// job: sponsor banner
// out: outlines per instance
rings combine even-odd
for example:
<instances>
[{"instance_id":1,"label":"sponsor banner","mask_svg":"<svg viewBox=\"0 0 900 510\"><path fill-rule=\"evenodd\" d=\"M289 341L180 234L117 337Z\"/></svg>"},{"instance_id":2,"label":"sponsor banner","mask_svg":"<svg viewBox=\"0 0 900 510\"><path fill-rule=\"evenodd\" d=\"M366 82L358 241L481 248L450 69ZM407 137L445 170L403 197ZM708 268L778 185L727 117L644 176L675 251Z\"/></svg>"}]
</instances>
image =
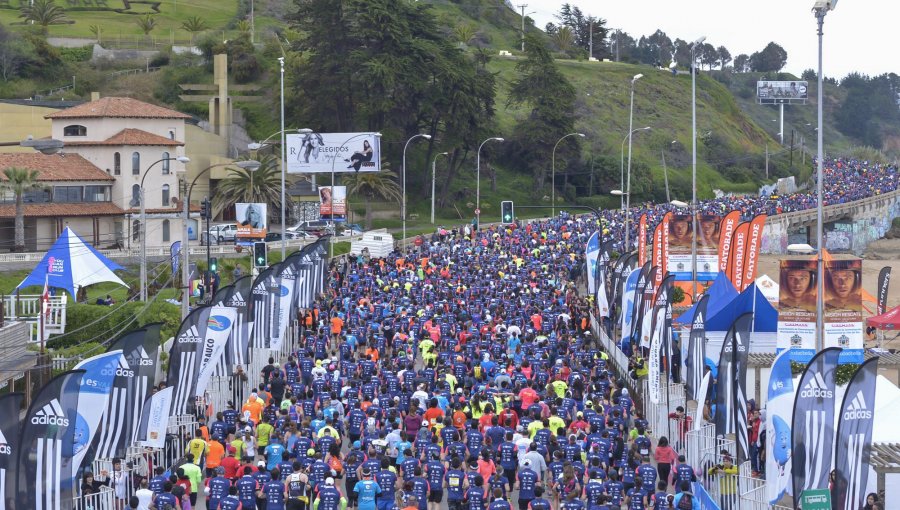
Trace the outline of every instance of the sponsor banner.
<instances>
[{"instance_id":1,"label":"sponsor banner","mask_svg":"<svg viewBox=\"0 0 900 510\"><path fill-rule=\"evenodd\" d=\"M174 241L170 247L170 259L171 271L173 275L178 273L180 266L181 245L181 241Z\"/></svg>"},{"instance_id":2,"label":"sponsor banner","mask_svg":"<svg viewBox=\"0 0 900 510\"><path fill-rule=\"evenodd\" d=\"M346 186L319 186L318 190L320 202L320 216L322 220L342 221L346 221L347 211L347 201Z\"/></svg>"},{"instance_id":3,"label":"sponsor banner","mask_svg":"<svg viewBox=\"0 0 900 510\"><path fill-rule=\"evenodd\" d=\"M654 266L648 275L648 280L644 288L640 316L640 347L643 349L649 349L653 330L654 306L656 293L653 281L659 271L658 267Z\"/></svg>"},{"instance_id":4,"label":"sponsor banner","mask_svg":"<svg viewBox=\"0 0 900 510\"><path fill-rule=\"evenodd\" d=\"M791 490L791 448L792 442L791 419L794 403L794 389L789 350L782 350L776 357L772 367L767 390L766 413L766 483L767 499L770 505L776 505L785 494Z\"/></svg>"},{"instance_id":5,"label":"sponsor banner","mask_svg":"<svg viewBox=\"0 0 900 510\"><path fill-rule=\"evenodd\" d=\"M757 82L757 99L760 104L805 104L807 100L808 88L808 81L783 81L761 80Z\"/></svg>"},{"instance_id":6,"label":"sponsor banner","mask_svg":"<svg viewBox=\"0 0 900 510\"><path fill-rule=\"evenodd\" d=\"M705 325L705 318L707 311L709 296L705 294L698 303L695 311L689 336L687 356L684 363L686 368L684 381L686 397L690 400L700 401L699 389L705 368L705 346L706 342ZM702 401L699 405L702 409Z\"/></svg>"},{"instance_id":7,"label":"sponsor banner","mask_svg":"<svg viewBox=\"0 0 900 510\"><path fill-rule=\"evenodd\" d=\"M163 448L165 445L166 431L174 388L168 387L159 391L146 400L142 412L142 418L137 436L139 441L142 446L154 448Z\"/></svg>"},{"instance_id":8,"label":"sponsor banner","mask_svg":"<svg viewBox=\"0 0 900 510\"><path fill-rule=\"evenodd\" d=\"M296 284L297 271L296 258L283 263L279 272L277 280L279 285L277 296L276 305L273 310L276 314L273 333L270 344L272 349L277 350L281 349L282 345L287 334L287 330L291 319L292 307L295 300L294 295Z\"/></svg>"},{"instance_id":9,"label":"sponsor banner","mask_svg":"<svg viewBox=\"0 0 900 510\"><path fill-rule=\"evenodd\" d=\"M655 288L659 286L663 279L666 269L668 238L668 223L667 218L671 217L671 213L667 213L661 222L656 226L653 237L652 256L652 265L661 269L656 272L654 278L651 282Z\"/></svg>"},{"instance_id":10,"label":"sponsor banner","mask_svg":"<svg viewBox=\"0 0 900 510\"><path fill-rule=\"evenodd\" d=\"M610 318L610 301L608 295L609 290L607 285L609 278L610 243L601 243L601 248L596 267L596 282L597 288L596 303L599 316L605 318Z\"/></svg>"},{"instance_id":11,"label":"sponsor banner","mask_svg":"<svg viewBox=\"0 0 900 510\"><path fill-rule=\"evenodd\" d=\"M261 239L266 237L267 233L267 203L235 203L235 210L237 226L236 238L246 238Z\"/></svg>"},{"instance_id":12,"label":"sponsor banner","mask_svg":"<svg viewBox=\"0 0 900 510\"><path fill-rule=\"evenodd\" d=\"M874 357L866 362L856 371L847 388L839 413L835 461L836 480L831 488L833 508L841 510L856 510L864 507L870 467L870 459L872 440L878 357Z\"/></svg>"},{"instance_id":13,"label":"sponsor banner","mask_svg":"<svg viewBox=\"0 0 900 510\"><path fill-rule=\"evenodd\" d=\"M199 344L198 357L197 375L192 396L202 396L204 393L215 368L224 358L225 347L235 320L236 312L232 307L218 306L211 306L209 311L203 342Z\"/></svg>"},{"instance_id":14,"label":"sponsor banner","mask_svg":"<svg viewBox=\"0 0 900 510\"><path fill-rule=\"evenodd\" d=\"M669 275L664 280L657 292L654 306L652 310L652 332L650 342L650 350L648 362L648 382L649 400L656 405L660 402L661 390L661 384L667 384L667 382L661 382L661 357L664 352L667 357L667 362L671 362L671 356L667 354L671 346L671 304L670 300L674 276Z\"/></svg>"},{"instance_id":15,"label":"sponsor banner","mask_svg":"<svg viewBox=\"0 0 900 510\"><path fill-rule=\"evenodd\" d=\"M720 223L719 234L718 252L719 266L719 272L726 272L730 266L731 247L735 230L739 224L740 220L740 211L735 210L730 212L724 217Z\"/></svg>"},{"instance_id":16,"label":"sponsor banner","mask_svg":"<svg viewBox=\"0 0 900 510\"><path fill-rule=\"evenodd\" d=\"M13 508L11 499L15 494L15 480L18 467L17 462L20 445L18 441L22 425L20 418L22 405L24 401L24 393L9 393L0 396L0 507L7 508Z\"/></svg>"},{"instance_id":17,"label":"sponsor banner","mask_svg":"<svg viewBox=\"0 0 900 510\"><path fill-rule=\"evenodd\" d=\"M816 273L816 262L807 260L782 260L780 264L779 299L778 309L779 313L777 332L777 350L791 349L791 361L806 363L814 356L816 347L816 296L817 292Z\"/></svg>"},{"instance_id":18,"label":"sponsor banner","mask_svg":"<svg viewBox=\"0 0 900 510\"><path fill-rule=\"evenodd\" d=\"M712 371L706 371L701 381L697 395L698 397L703 399L705 403L707 398L712 376ZM698 405L695 411L695 415L693 420L694 430L701 430L706 423L704 417L703 412L704 404L698 400Z\"/></svg>"},{"instance_id":19,"label":"sponsor banner","mask_svg":"<svg viewBox=\"0 0 900 510\"><path fill-rule=\"evenodd\" d=\"M649 281L651 270L650 262L646 262L639 271L635 291L631 317L631 327L629 336L630 344L641 343L641 328L643 317L644 294Z\"/></svg>"},{"instance_id":20,"label":"sponsor banner","mask_svg":"<svg viewBox=\"0 0 900 510\"><path fill-rule=\"evenodd\" d=\"M836 260L832 259L824 262L825 283L824 340L825 347L839 347L843 349L840 358L840 364L852 363L858 364L863 362L864 350L862 311L862 259Z\"/></svg>"},{"instance_id":21,"label":"sponsor banner","mask_svg":"<svg viewBox=\"0 0 900 510\"><path fill-rule=\"evenodd\" d=\"M734 434L737 439L737 465L749 458L749 448L747 416L746 380L750 330L753 314L748 312L737 318L727 332L723 342L717 373L717 401L715 421L717 437L722 437Z\"/></svg>"},{"instance_id":22,"label":"sponsor banner","mask_svg":"<svg viewBox=\"0 0 900 510\"><path fill-rule=\"evenodd\" d=\"M751 220L749 227L746 254L743 264L742 288L736 289L740 292L747 288L751 284L755 281L758 265L764 227L767 216L764 214L759 214Z\"/></svg>"},{"instance_id":23,"label":"sponsor banner","mask_svg":"<svg viewBox=\"0 0 900 510\"><path fill-rule=\"evenodd\" d=\"M667 268L669 272L675 275L677 281L693 281L692 260L693 222L690 215L673 215L669 224L669 244L667 248ZM719 232L721 217L714 215L703 214L697 216L697 281L713 281L718 273L718 256Z\"/></svg>"},{"instance_id":24,"label":"sponsor banner","mask_svg":"<svg viewBox=\"0 0 900 510\"><path fill-rule=\"evenodd\" d=\"M828 488L831 469L835 435L834 424L836 385L835 378L840 349L836 348L826 348L813 357L800 379L794 405L791 427L792 441L792 480L794 507L798 505L800 495L804 490Z\"/></svg>"},{"instance_id":25,"label":"sponsor banner","mask_svg":"<svg viewBox=\"0 0 900 510\"><path fill-rule=\"evenodd\" d=\"M588 293L592 294L596 293L597 285L596 277L597 273L596 268L600 253L600 245L599 232L595 231L589 238L586 244L585 251L585 256L586 266L585 266L587 281Z\"/></svg>"},{"instance_id":26,"label":"sponsor banner","mask_svg":"<svg viewBox=\"0 0 900 510\"><path fill-rule=\"evenodd\" d=\"M270 340L271 320L273 313L272 303L269 290L271 283L280 264L275 264L261 272L254 281L251 294L253 326L250 346L255 349L268 349Z\"/></svg>"},{"instance_id":27,"label":"sponsor banner","mask_svg":"<svg viewBox=\"0 0 900 510\"><path fill-rule=\"evenodd\" d=\"M194 394L194 390L197 379L201 355L203 348L211 310L210 306L201 306L194 309L182 322L169 353L169 364L167 376L167 385L175 388L172 404L171 415L188 414L188 404Z\"/></svg>"},{"instance_id":28,"label":"sponsor banner","mask_svg":"<svg viewBox=\"0 0 900 510\"><path fill-rule=\"evenodd\" d=\"M646 212L640 216L638 227L638 244L637 242L638 265L643 266L648 261L647 252L647 236L648 232L647 217Z\"/></svg>"},{"instance_id":29,"label":"sponsor banner","mask_svg":"<svg viewBox=\"0 0 900 510\"><path fill-rule=\"evenodd\" d=\"M641 270L635 268L630 271L625 278L624 290L622 296L622 310L620 316L621 321L620 328L623 336L622 343L630 343L634 320L635 308L635 297L641 272Z\"/></svg>"},{"instance_id":30,"label":"sponsor banner","mask_svg":"<svg viewBox=\"0 0 900 510\"><path fill-rule=\"evenodd\" d=\"M877 302L876 315L880 315L886 312L888 292L892 268L891 266L885 266L879 272L877 292Z\"/></svg>"},{"instance_id":31,"label":"sponsor banner","mask_svg":"<svg viewBox=\"0 0 900 510\"><path fill-rule=\"evenodd\" d=\"M731 259L727 274L734 285L736 289L741 289L743 284L743 269L746 251L750 222L743 222L736 228L734 233L731 247L732 253L730 259Z\"/></svg>"},{"instance_id":32,"label":"sponsor banner","mask_svg":"<svg viewBox=\"0 0 900 510\"><path fill-rule=\"evenodd\" d=\"M374 133L307 133L286 135L286 160L288 173L376 172L380 171L380 138Z\"/></svg>"},{"instance_id":33,"label":"sponsor banner","mask_svg":"<svg viewBox=\"0 0 900 510\"><path fill-rule=\"evenodd\" d=\"M234 309L236 313L234 326L231 332L226 349L225 358L225 363L228 373L232 373L235 365L244 365L248 363L248 348L253 326L251 304L252 285L253 281L252 277L247 276L239 279L231 287L231 291L223 300L222 304Z\"/></svg>"},{"instance_id":34,"label":"sponsor banner","mask_svg":"<svg viewBox=\"0 0 900 510\"><path fill-rule=\"evenodd\" d=\"M636 265L637 254L633 252L628 254L622 255L618 258L611 273L610 280L610 288L611 294L609 297L609 303L615 307L612 318L620 318L622 311L620 304L625 278ZM609 255L609 247L607 247L607 258Z\"/></svg>"},{"instance_id":35,"label":"sponsor banner","mask_svg":"<svg viewBox=\"0 0 900 510\"><path fill-rule=\"evenodd\" d=\"M18 441L16 503L10 507L19 510L52 510L72 508L76 494L77 483L72 458L77 430L87 430L78 422L77 413L79 390L85 370L72 370L64 373L52 379L38 391L25 415L22 429Z\"/></svg>"},{"instance_id":36,"label":"sponsor banner","mask_svg":"<svg viewBox=\"0 0 900 510\"><path fill-rule=\"evenodd\" d=\"M133 371L125 359L121 350L117 350L104 353L81 361L73 369L78 370L83 370L84 374L80 382L79 394L75 416L76 422L76 429L72 446L72 470L77 473L84 463L88 463L93 459L84 459L87 455L93 440L97 437L104 412L106 411L115 378L120 375L125 376L129 373L133 375Z\"/></svg>"}]
</instances>

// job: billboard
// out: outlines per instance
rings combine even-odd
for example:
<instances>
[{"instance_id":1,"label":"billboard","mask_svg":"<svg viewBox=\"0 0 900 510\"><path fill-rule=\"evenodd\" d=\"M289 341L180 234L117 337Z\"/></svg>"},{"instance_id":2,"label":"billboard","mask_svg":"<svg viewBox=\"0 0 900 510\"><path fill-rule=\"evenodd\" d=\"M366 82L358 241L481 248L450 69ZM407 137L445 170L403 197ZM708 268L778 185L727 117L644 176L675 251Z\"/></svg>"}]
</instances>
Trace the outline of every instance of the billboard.
<instances>
[{"instance_id":1,"label":"billboard","mask_svg":"<svg viewBox=\"0 0 900 510\"><path fill-rule=\"evenodd\" d=\"M763 80L757 82L757 99L759 104L806 104L808 91L808 81L777 81Z\"/></svg>"},{"instance_id":2,"label":"billboard","mask_svg":"<svg viewBox=\"0 0 900 510\"><path fill-rule=\"evenodd\" d=\"M288 173L375 172L380 171L380 137L375 133L306 133L286 135L286 161Z\"/></svg>"},{"instance_id":3,"label":"billboard","mask_svg":"<svg viewBox=\"0 0 900 510\"><path fill-rule=\"evenodd\" d=\"M237 227L236 237L241 238L265 238L267 231L267 203L236 203L235 208Z\"/></svg>"},{"instance_id":4,"label":"billboard","mask_svg":"<svg viewBox=\"0 0 900 510\"><path fill-rule=\"evenodd\" d=\"M346 195L346 186L320 186L318 190L320 201L320 216L323 220L342 221L346 221L346 210L347 206Z\"/></svg>"},{"instance_id":5,"label":"billboard","mask_svg":"<svg viewBox=\"0 0 900 510\"><path fill-rule=\"evenodd\" d=\"M691 281L692 277L691 264L691 246L693 235L693 223L690 215L673 215L668 224L667 270L674 274L677 281ZM715 279L719 269L719 259L718 250L722 217L717 215L703 214L697 214L697 281L710 281Z\"/></svg>"},{"instance_id":6,"label":"billboard","mask_svg":"<svg viewBox=\"0 0 900 510\"><path fill-rule=\"evenodd\" d=\"M807 260L782 260L780 266L780 278L777 335L777 351L791 348L791 360L807 364L816 352L816 301L817 297L816 262Z\"/></svg>"},{"instance_id":7,"label":"billboard","mask_svg":"<svg viewBox=\"0 0 900 510\"><path fill-rule=\"evenodd\" d=\"M827 260L824 268L825 278L824 343L825 347L842 347L839 363L863 363L863 356L862 287L862 259Z\"/></svg>"}]
</instances>

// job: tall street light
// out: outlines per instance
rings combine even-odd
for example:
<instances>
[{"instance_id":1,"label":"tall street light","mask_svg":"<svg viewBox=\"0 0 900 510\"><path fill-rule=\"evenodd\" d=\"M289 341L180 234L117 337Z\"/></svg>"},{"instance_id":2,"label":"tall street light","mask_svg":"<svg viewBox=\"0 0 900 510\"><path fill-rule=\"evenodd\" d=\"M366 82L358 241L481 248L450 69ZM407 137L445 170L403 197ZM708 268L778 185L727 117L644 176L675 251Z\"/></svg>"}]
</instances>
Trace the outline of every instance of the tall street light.
<instances>
[{"instance_id":1,"label":"tall street light","mask_svg":"<svg viewBox=\"0 0 900 510\"><path fill-rule=\"evenodd\" d=\"M406 171L406 154L409 143L418 138L423 138L429 141L433 136L426 134L420 134L422 133L411 136L405 143L403 152L402 169L402 202L401 206L402 226L402 238L401 243L406 241Z\"/></svg>"},{"instance_id":2,"label":"tall street light","mask_svg":"<svg viewBox=\"0 0 900 510\"><path fill-rule=\"evenodd\" d=\"M618 194L621 198L621 207L623 219L625 215L625 194L623 190L625 189L624 157L624 147L625 141L630 140L631 136L636 132L650 130L650 126L640 128L636 128L632 130L624 137L620 146L620 193Z\"/></svg>"},{"instance_id":3,"label":"tall street light","mask_svg":"<svg viewBox=\"0 0 900 510\"><path fill-rule=\"evenodd\" d=\"M435 224L435 207L436 173L436 161L439 156L448 156L450 152L442 152L435 155L433 159L432 168L432 178L431 201L431 216L430 218L432 226Z\"/></svg>"},{"instance_id":4,"label":"tall street light","mask_svg":"<svg viewBox=\"0 0 900 510\"><path fill-rule=\"evenodd\" d=\"M634 92L635 82L644 76L641 73L633 76L631 81L630 98L629 128L628 143L629 149L628 158L626 192L625 223L626 239L624 249L626 253L630 250L630 226L629 222L630 216L630 184L632 152L633 118Z\"/></svg>"},{"instance_id":5,"label":"tall street light","mask_svg":"<svg viewBox=\"0 0 900 510\"><path fill-rule=\"evenodd\" d=\"M555 153L558 146L565 138L572 136L578 136L585 139L585 135L579 132L573 132L575 133L570 133L563 136L558 140L554 146L552 153L551 192L551 216L555 218Z\"/></svg>"},{"instance_id":6,"label":"tall street light","mask_svg":"<svg viewBox=\"0 0 900 510\"><path fill-rule=\"evenodd\" d=\"M701 36L691 44L691 69L692 84L691 88L692 96L692 193L691 206L692 228L691 254L692 290L692 302L696 302L697 292L697 225L696 220L697 198L697 142L696 119L696 59L695 52L696 48L704 42L707 37Z\"/></svg>"},{"instance_id":7,"label":"tall street light","mask_svg":"<svg viewBox=\"0 0 900 510\"><path fill-rule=\"evenodd\" d=\"M181 301L182 320L188 315L189 311L190 287L188 282L189 274L189 245L188 224L190 212L190 199L194 185L195 185L200 177L209 171L214 168L226 166L235 166L247 170L252 173L259 169L261 162L254 160L249 160L230 163L222 163L211 165L201 171L195 176L190 185L187 184L186 175L186 171L184 172L183 181L185 187L183 191L185 193L183 202L182 240L181 255L182 277L182 284L184 287L184 291Z\"/></svg>"},{"instance_id":8,"label":"tall street light","mask_svg":"<svg viewBox=\"0 0 900 510\"><path fill-rule=\"evenodd\" d=\"M146 244L146 211L145 202L144 182L151 169L156 165L163 162L176 161L183 163L190 163L190 158L183 156L179 156L175 158L168 157L160 159L151 164L145 171L142 176L139 189L140 191L140 224L141 246L140 283L140 301L147 301L147 267Z\"/></svg>"},{"instance_id":9,"label":"tall street light","mask_svg":"<svg viewBox=\"0 0 900 510\"><path fill-rule=\"evenodd\" d=\"M46 155L54 154L60 151L64 146L64 142L56 139L35 139L30 134L25 140L9 142L0 142L0 146L15 146L31 148Z\"/></svg>"},{"instance_id":10,"label":"tall street light","mask_svg":"<svg viewBox=\"0 0 900 510\"><path fill-rule=\"evenodd\" d=\"M824 200L823 187L823 160L824 156L823 145L823 31L824 19L827 13L835 8L837 0L816 0L813 8L813 12L817 20L818 50L817 101L817 217L817 307L816 327L817 331L817 351L824 349L824 328L823 319L824 301L823 232L823 204Z\"/></svg>"},{"instance_id":11,"label":"tall street light","mask_svg":"<svg viewBox=\"0 0 900 510\"><path fill-rule=\"evenodd\" d=\"M476 158L477 159L476 178L476 223L479 228L480 226L480 153L482 148L487 142L494 141L503 142L505 138L497 137L493 137L485 140L479 145Z\"/></svg>"}]
</instances>

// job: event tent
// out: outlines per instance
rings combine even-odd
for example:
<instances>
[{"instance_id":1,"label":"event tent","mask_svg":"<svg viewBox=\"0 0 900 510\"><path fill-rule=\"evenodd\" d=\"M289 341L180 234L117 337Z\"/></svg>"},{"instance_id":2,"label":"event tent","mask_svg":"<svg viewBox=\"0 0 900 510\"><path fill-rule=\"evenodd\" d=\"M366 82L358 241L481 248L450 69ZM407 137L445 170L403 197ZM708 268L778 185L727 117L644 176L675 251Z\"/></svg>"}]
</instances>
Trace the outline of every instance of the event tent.
<instances>
[{"instance_id":1,"label":"event tent","mask_svg":"<svg viewBox=\"0 0 900 510\"><path fill-rule=\"evenodd\" d=\"M734 286L724 272L719 272L716 279L706 292L709 297L707 308L707 323L709 317L713 317L723 308L739 295ZM694 305L675 319L676 324L690 325L693 319L697 305Z\"/></svg>"},{"instance_id":2,"label":"event tent","mask_svg":"<svg viewBox=\"0 0 900 510\"><path fill-rule=\"evenodd\" d=\"M880 315L868 318L866 322L868 326L884 330L891 330L900 329L900 306L898 306Z\"/></svg>"},{"instance_id":3,"label":"event tent","mask_svg":"<svg viewBox=\"0 0 900 510\"><path fill-rule=\"evenodd\" d=\"M45 283L52 288L65 289L75 298L80 288L102 282L112 282L128 287L114 272L123 268L102 255L92 246L84 242L74 231L67 227L35 268L16 288L35 286L43 287Z\"/></svg>"},{"instance_id":4,"label":"event tent","mask_svg":"<svg viewBox=\"0 0 900 510\"><path fill-rule=\"evenodd\" d=\"M777 332L778 313L754 283L749 286L735 298L706 320L706 331L727 331L739 316L748 312L755 312L752 330L756 332Z\"/></svg>"}]
</instances>

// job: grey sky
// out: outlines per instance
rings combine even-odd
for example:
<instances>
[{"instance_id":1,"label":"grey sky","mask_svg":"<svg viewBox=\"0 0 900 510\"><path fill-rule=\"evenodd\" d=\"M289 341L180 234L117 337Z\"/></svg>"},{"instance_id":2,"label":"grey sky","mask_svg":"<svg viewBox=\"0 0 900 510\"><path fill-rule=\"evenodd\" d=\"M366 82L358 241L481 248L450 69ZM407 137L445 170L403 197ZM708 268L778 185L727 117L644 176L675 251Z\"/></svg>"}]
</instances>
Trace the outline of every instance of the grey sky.
<instances>
[{"instance_id":1,"label":"grey sky","mask_svg":"<svg viewBox=\"0 0 900 510\"><path fill-rule=\"evenodd\" d=\"M638 39L642 35L650 35L659 27L672 39L693 40L702 35L707 36L707 42L716 46L725 45L733 56L743 53L749 54L761 50L770 40L780 44L788 53L787 71L799 75L804 69L817 67L817 49L816 20L811 11L814 0L759 0L745 3L732 0L641 0L618 2L602 2L598 0L569 0L570 4L576 5L584 12L607 20L607 27L621 29ZM824 76L840 78L853 71L874 75L890 72L900 73L900 59L896 52L895 26L900 17L900 2L893 0L842 0L824 19ZM542 28L565 2L556 0L511 0L514 5L527 3L526 12L536 11L531 15Z\"/></svg>"}]
</instances>

